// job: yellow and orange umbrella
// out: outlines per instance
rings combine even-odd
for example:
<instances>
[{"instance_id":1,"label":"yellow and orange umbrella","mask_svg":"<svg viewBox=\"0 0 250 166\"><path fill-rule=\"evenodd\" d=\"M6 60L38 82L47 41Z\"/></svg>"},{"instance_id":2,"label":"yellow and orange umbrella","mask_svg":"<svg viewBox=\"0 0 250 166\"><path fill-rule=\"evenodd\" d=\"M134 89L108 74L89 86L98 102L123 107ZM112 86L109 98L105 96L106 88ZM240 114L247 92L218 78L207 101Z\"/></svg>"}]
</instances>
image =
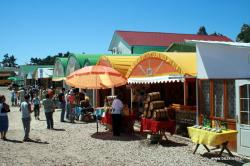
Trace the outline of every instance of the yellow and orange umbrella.
<instances>
[{"instance_id":1,"label":"yellow and orange umbrella","mask_svg":"<svg viewBox=\"0 0 250 166\"><path fill-rule=\"evenodd\" d=\"M124 85L127 83L127 79L120 74L119 72L112 68L104 66L98 65L94 65L96 66L88 66L75 71L68 76L66 78L66 84L77 88L88 89L104 89L116 87Z\"/></svg>"}]
</instances>

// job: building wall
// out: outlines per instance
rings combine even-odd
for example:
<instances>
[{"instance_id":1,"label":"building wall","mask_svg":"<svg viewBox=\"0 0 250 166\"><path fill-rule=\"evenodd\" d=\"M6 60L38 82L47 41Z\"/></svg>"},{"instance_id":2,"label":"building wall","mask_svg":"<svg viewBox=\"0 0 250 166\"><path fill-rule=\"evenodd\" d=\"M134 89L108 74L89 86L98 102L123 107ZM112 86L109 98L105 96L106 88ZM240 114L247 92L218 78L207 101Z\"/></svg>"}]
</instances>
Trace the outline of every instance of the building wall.
<instances>
[{"instance_id":1,"label":"building wall","mask_svg":"<svg viewBox=\"0 0 250 166\"><path fill-rule=\"evenodd\" d=\"M120 40L117 44L116 49L117 47L117 52L115 53L120 54L131 54L130 46L127 45L124 41Z\"/></svg>"},{"instance_id":2,"label":"building wall","mask_svg":"<svg viewBox=\"0 0 250 166\"><path fill-rule=\"evenodd\" d=\"M66 76L67 76L71 73L78 69L80 69L80 66L76 59L72 57L70 57L68 61L68 63L66 71Z\"/></svg>"},{"instance_id":3,"label":"building wall","mask_svg":"<svg viewBox=\"0 0 250 166\"><path fill-rule=\"evenodd\" d=\"M250 78L250 48L246 48L234 46L226 45L198 43L197 46L197 59L198 69L197 67L198 73L197 78L202 79L218 79L225 78L223 79L240 78L238 79L246 78ZM233 66L233 71L232 69Z\"/></svg>"},{"instance_id":4,"label":"building wall","mask_svg":"<svg viewBox=\"0 0 250 166\"><path fill-rule=\"evenodd\" d=\"M146 52L153 51L163 52L164 51L168 48L167 47L157 46L133 46L133 54L142 54Z\"/></svg>"},{"instance_id":5,"label":"building wall","mask_svg":"<svg viewBox=\"0 0 250 166\"><path fill-rule=\"evenodd\" d=\"M53 75L57 77L64 76L64 69L62 63L59 62L61 61L57 61L55 64L54 70L54 74Z\"/></svg>"}]
</instances>

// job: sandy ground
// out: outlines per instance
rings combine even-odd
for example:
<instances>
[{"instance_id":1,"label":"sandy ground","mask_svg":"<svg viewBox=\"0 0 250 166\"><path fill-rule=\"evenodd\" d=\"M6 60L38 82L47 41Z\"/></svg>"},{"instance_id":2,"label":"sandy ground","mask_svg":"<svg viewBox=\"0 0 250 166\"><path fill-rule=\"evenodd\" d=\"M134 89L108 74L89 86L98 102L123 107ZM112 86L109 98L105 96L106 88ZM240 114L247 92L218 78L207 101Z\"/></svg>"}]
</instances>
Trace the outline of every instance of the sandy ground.
<instances>
[{"instance_id":1,"label":"sandy ground","mask_svg":"<svg viewBox=\"0 0 250 166\"><path fill-rule=\"evenodd\" d=\"M107 131L103 125L99 126L99 133L96 133L96 123L84 123L78 122L74 124L68 123L63 123L59 122L60 112L54 112L55 128L57 130L50 130L46 129L46 123L44 114L41 110L41 120L39 121L32 116L30 138L34 140L33 142L22 142L23 136L24 134L21 119L21 113L19 112L17 107L12 107L9 116L10 125L7 135L8 141L4 141L0 140L0 166L11 165L23 165L27 166L36 165L88 165L98 165L103 166L107 165L111 166L116 165L139 165L143 166L148 165L223 165L227 164L232 165L242 165L241 161L221 160L218 161L211 159L212 155L200 154L198 153L194 155L192 153L195 145L188 140L177 136L169 136L169 141L165 141L161 144L154 145L150 145L145 136L135 132L134 136L130 136L123 134L119 137L113 137L111 132ZM5 87L0 87L0 94L5 94L9 102L10 96L9 91Z\"/></svg>"}]
</instances>

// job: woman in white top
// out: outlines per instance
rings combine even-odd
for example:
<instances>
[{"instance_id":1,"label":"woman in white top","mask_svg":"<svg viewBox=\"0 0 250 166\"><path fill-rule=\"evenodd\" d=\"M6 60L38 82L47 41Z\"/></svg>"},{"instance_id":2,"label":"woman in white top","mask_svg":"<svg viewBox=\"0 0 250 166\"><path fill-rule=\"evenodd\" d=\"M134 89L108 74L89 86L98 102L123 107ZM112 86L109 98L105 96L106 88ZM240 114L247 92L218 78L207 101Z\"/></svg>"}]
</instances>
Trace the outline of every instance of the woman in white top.
<instances>
[{"instance_id":1,"label":"woman in white top","mask_svg":"<svg viewBox=\"0 0 250 166\"><path fill-rule=\"evenodd\" d=\"M116 99L113 100L112 107L112 122L113 136L120 136L121 126L122 117L121 116L123 108L124 107L122 101L121 102L122 98L122 95L120 94L118 94Z\"/></svg>"}]
</instances>

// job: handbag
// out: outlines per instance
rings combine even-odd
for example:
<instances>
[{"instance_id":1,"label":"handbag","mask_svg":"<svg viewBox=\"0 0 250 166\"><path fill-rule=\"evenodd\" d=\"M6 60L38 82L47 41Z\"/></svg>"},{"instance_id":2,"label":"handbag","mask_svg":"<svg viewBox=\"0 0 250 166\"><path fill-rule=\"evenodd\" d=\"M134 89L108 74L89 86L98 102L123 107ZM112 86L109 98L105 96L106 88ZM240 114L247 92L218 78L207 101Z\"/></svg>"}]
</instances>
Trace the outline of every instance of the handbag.
<instances>
[{"instance_id":1,"label":"handbag","mask_svg":"<svg viewBox=\"0 0 250 166\"><path fill-rule=\"evenodd\" d=\"M1 113L6 113L10 112L9 105L5 103L3 103L3 106L1 110Z\"/></svg>"}]
</instances>

